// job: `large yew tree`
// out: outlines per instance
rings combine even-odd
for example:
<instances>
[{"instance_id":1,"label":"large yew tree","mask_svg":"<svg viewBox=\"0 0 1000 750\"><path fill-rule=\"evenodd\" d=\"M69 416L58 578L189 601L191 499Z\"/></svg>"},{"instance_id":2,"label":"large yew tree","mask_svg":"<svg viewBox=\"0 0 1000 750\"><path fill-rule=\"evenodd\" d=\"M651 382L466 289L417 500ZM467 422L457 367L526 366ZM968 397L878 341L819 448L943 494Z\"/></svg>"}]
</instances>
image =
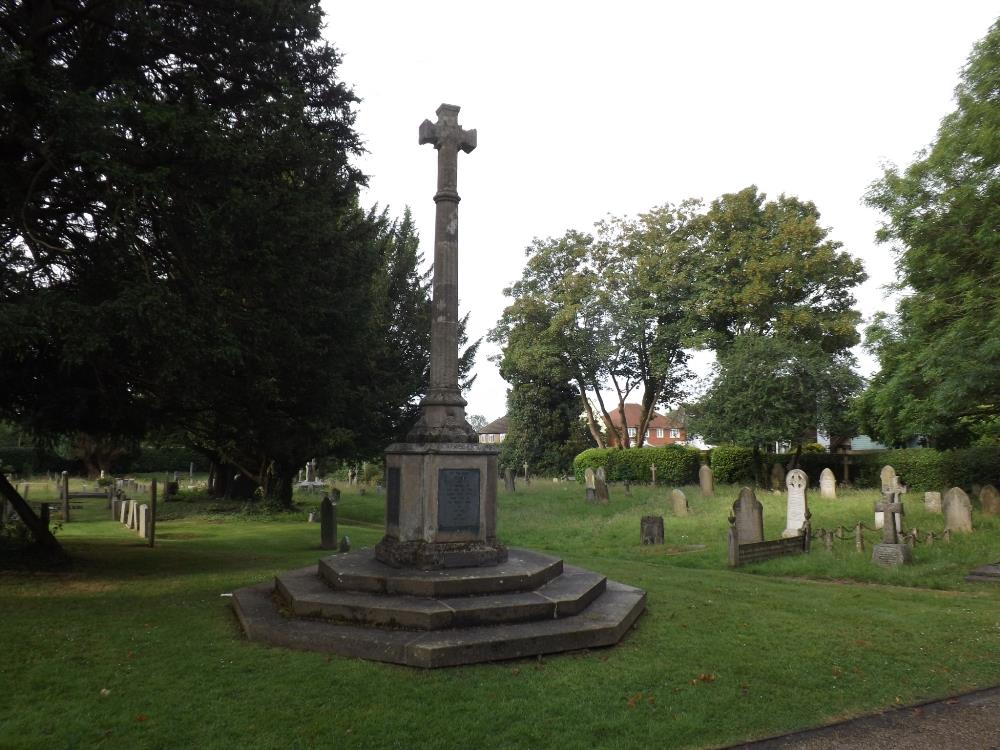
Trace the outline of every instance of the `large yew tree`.
<instances>
[{"instance_id":1,"label":"large yew tree","mask_svg":"<svg viewBox=\"0 0 1000 750\"><path fill-rule=\"evenodd\" d=\"M356 207L361 176L350 162L361 146L352 126L355 96L337 77L338 55L322 38L319 2L300 0L207 0L195 4L145 0L4 3L0 21L0 413L42 436L80 431L97 436L133 437L166 429L238 471L280 504L290 502L290 479L300 462L326 449L351 453L367 429L356 407L377 383L365 345L381 332L373 330L379 228Z\"/></svg>"}]
</instances>

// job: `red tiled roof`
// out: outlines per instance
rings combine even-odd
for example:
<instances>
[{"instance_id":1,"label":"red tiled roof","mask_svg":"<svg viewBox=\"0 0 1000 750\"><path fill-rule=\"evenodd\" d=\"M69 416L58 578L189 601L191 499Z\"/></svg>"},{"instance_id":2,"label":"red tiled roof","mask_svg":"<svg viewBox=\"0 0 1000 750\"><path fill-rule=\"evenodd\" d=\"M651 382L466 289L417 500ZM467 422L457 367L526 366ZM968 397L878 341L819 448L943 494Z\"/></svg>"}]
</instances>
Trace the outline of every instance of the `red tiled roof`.
<instances>
[{"instance_id":1,"label":"red tiled roof","mask_svg":"<svg viewBox=\"0 0 1000 750\"><path fill-rule=\"evenodd\" d=\"M673 415L669 416L665 416L653 410L648 425L649 428L680 428L684 427L682 421ZM631 427L638 427L642 412L642 405L634 403L625 403L625 410L626 426ZM617 426L621 425L620 412L618 408L609 409L612 425Z\"/></svg>"}]
</instances>

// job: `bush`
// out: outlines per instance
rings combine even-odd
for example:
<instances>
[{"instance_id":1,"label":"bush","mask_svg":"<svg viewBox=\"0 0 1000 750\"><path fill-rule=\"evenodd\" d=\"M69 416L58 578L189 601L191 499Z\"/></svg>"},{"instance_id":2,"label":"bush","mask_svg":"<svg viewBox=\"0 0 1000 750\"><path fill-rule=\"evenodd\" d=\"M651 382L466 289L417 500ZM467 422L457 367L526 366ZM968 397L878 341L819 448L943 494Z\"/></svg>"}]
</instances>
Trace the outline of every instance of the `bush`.
<instances>
[{"instance_id":1,"label":"bush","mask_svg":"<svg viewBox=\"0 0 1000 750\"><path fill-rule=\"evenodd\" d=\"M981 445L969 448L951 451L945 453L949 479L948 485L969 488L974 484L984 485L989 484L1000 487L1000 445Z\"/></svg>"},{"instance_id":2,"label":"bush","mask_svg":"<svg viewBox=\"0 0 1000 750\"><path fill-rule=\"evenodd\" d=\"M604 467L607 481L649 482L652 477L651 467L654 463L657 468L657 484L678 485L697 483L700 451L686 446L670 445L666 446L621 449L617 448L595 448L586 450L576 456L573 463L575 478L582 482L585 469Z\"/></svg>"},{"instance_id":3,"label":"bush","mask_svg":"<svg viewBox=\"0 0 1000 750\"><path fill-rule=\"evenodd\" d=\"M709 460L715 482L733 484L754 482L753 449L732 445L720 445L711 450Z\"/></svg>"}]
</instances>

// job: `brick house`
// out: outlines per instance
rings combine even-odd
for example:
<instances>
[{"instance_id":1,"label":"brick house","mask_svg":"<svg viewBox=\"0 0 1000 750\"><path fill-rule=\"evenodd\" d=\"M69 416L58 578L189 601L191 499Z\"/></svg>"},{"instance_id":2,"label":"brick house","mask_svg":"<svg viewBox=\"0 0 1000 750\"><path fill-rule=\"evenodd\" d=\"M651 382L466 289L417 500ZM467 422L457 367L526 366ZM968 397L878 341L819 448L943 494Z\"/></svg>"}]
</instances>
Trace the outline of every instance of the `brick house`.
<instances>
[{"instance_id":1,"label":"brick house","mask_svg":"<svg viewBox=\"0 0 1000 750\"><path fill-rule=\"evenodd\" d=\"M676 444L685 444L687 440L686 423L683 411L679 409L670 412L665 416L653 410L647 427L644 445L657 446ZM631 445L636 445L637 431L642 411L641 405L634 403L625 403L625 410L626 425ZM611 422L607 431L609 445L617 445L616 428L621 425L620 411L616 408L610 411Z\"/></svg>"}]
</instances>

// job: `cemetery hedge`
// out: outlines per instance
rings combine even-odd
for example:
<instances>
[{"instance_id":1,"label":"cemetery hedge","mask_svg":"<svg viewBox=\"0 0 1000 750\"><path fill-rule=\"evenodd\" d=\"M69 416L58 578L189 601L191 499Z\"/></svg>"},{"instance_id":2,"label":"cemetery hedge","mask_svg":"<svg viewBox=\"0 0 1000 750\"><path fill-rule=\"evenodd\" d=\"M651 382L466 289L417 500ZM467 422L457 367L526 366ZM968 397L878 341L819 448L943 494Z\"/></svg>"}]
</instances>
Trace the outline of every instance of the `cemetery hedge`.
<instances>
[{"instance_id":1,"label":"cemetery hedge","mask_svg":"<svg viewBox=\"0 0 1000 750\"><path fill-rule=\"evenodd\" d=\"M974 485L992 484L1000 487L1000 445L986 445L962 449L943 451L927 448L894 449L848 456L851 481L855 486L870 488L879 486L879 472L884 465L891 465L907 486L914 491L940 491L956 485L967 489ZM743 446L719 445L709 452L710 464L717 482L738 484L753 481L752 450ZM817 485L822 471L829 467L840 481L843 474L843 454L804 452L799 457L799 466L809 476L811 484ZM775 463L781 463L787 468L794 455L789 454L766 454L764 458L767 472Z\"/></svg>"},{"instance_id":2,"label":"cemetery hedge","mask_svg":"<svg viewBox=\"0 0 1000 750\"><path fill-rule=\"evenodd\" d=\"M616 448L595 448L584 451L576 456L573 463L576 480L582 482L585 469L603 467L608 481L638 481L647 482L652 477L650 466L655 464L657 468L657 484L682 485L696 483L700 461L700 450L684 446L669 445L656 447Z\"/></svg>"}]
</instances>

